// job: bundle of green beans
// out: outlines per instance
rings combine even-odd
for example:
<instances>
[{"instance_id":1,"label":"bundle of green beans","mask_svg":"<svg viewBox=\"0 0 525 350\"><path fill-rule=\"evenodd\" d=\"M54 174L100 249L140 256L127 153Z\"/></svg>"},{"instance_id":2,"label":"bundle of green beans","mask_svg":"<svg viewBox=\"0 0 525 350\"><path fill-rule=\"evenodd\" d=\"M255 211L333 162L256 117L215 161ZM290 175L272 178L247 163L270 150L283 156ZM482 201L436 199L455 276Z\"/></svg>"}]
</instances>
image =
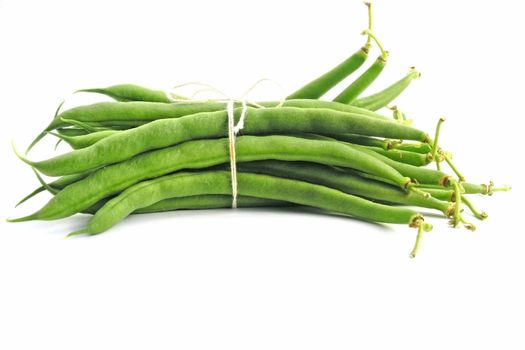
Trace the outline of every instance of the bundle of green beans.
<instances>
[{"instance_id":1,"label":"bundle of green beans","mask_svg":"<svg viewBox=\"0 0 525 350\"><path fill-rule=\"evenodd\" d=\"M233 114L236 124L246 112L243 129L234 142L236 173L231 172L232 140L229 136L229 117L224 101L198 100L130 84L125 84L79 91L106 95L114 100L76 107L60 112L60 107L49 124L30 145L27 152L45 135L51 134L70 145L73 151L41 161L32 161L17 153L18 157L34 169L41 186L21 200L19 204L46 190L54 196L36 213L9 221L54 220L80 213L93 214L87 227L69 234L94 235L105 231L131 214L186 209L223 208L232 206L232 181L236 178L237 206L308 206L373 222L409 225L419 230L411 256L416 256L422 234L432 228L417 208L436 210L454 226L462 224L469 229L475 229L462 215L464 205L477 219L484 220L488 215L477 210L466 196L473 194L490 194L510 188L468 183L452 162L449 153L438 147L440 120L434 137L410 125L402 113L394 108L394 119L375 112L386 107L420 75L413 67L405 77L375 94L360 97L385 68L388 54L371 31L371 7L368 3L370 27L363 33L368 37L365 45L338 66L289 95L285 101L252 102L248 107L235 103ZM382 52L373 63L332 101L320 100L326 93L365 63L374 41ZM441 170L440 162L447 162L454 176ZM58 178L48 184L40 174ZM438 165L436 170L425 166L433 162Z\"/></svg>"}]
</instances>

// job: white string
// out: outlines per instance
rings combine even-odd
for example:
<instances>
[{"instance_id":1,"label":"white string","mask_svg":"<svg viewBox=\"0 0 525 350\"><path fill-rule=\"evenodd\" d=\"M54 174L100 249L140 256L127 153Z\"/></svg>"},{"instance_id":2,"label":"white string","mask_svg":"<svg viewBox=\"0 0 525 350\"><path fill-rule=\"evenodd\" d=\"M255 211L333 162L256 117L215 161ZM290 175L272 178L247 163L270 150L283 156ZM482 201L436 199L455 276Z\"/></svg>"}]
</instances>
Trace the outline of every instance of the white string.
<instances>
[{"instance_id":1,"label":"white string","mask_svg":"<svg viewBox=\"0 0 525 350\"><path fill-rule=\"evenodd\" d=\"M242 94L240 99L235 99L230 97L212 85L196 82L190 82L177 85L170 91L166 91L167 98L173 103L194 103L209 102L210 99L194 99L198 94L206 91L218 94L222 98L210 100L217 102L225 102L228 121L228 129L229 151L231 176L232 196L232 209L237 208L237 199L238 193L236 159L236 149L235 144L237 134L244 128L244 124L246 117L248 108L248 104L257 108L267 108L255 102L247 100L246 97L258 86L264 82L270 82L279 87L283 92L281 95L282 97L276 107L281 107L285 102L286 98L282 86L278 82L264 78L257 81ZM190 99L178 99L173 97L174 89L190 85L194 85L202 87L191 95ZM236 102L242 105L239 121L235 125L235 120L234 105Z\"/></svg>"}]
</instances>

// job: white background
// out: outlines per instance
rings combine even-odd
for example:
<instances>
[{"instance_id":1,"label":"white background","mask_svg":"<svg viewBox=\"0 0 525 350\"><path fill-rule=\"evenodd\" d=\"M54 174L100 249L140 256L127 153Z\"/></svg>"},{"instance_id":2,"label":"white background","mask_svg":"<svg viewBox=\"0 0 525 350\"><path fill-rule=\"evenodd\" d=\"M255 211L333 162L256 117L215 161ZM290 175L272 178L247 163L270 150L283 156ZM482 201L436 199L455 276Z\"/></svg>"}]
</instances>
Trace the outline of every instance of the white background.
<instances>
[{"instance_id":1,"label":"white background","mask_svg":"<svg viewBox=\"0 0 525 350\"><path fill-rule=\"evenodd\" d=\"M432 131L439 115L446 115L441 145L450 150L470 181L514 185L513 191L475 200L491 217L474 232L448 228L444 220L430 218L436 229L425 237L417 260L407 259L416 233L406 227L374 226L353 220L292 210L226 210L156 214L130 218L107 233L93 238L62 240L64 234L85 224L88 217L78 216L58 222L0 223L0 349L349 349L422 349L525 348L525 316L523 200L523 44L523 12L520 1L375 1L375 32L392 54L386 70L371 90L377 90L402 76L414 64L423 74L396 103L415 120L415 126ZM48 1L0 0L0 93L2 182L1 216L21 216L41 206L50 196L42 195L15 211L14 204L37 184L31 170L15 158L9 146L12 138L21 149L48 123L58 102L65 97L67 106L91 102L93 98L70 95L76 89L130 82L161 88L188 81L208 82L236 96L262 76L279 81L288 93L336 64L363 44L359 33L366 25L366 10L360 1L131 1ZM51 140L46 140L30 155L34 160L53 155ZM278 89L266 88L258 92L261 99L282 94Z\"/></svg>"}]
</instances>

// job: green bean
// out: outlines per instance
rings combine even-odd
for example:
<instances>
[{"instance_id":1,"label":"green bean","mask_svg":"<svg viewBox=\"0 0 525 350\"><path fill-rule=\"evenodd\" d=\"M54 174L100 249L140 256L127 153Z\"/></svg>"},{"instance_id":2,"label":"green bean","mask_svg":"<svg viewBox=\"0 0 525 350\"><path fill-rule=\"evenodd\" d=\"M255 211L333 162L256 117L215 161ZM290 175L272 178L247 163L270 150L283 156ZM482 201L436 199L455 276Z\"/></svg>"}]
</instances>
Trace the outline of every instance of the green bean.
<instances>
[{"instance_id":1,"label":"green bean","mask_svg":"<svg viewBox=\"0 0 525 350\"><path fill-rule=\"evenodd\" d=\"M84 210L103 198L119 192L140 181L160 176L183 169L200 169L229 162L229 139L207 139L184 143L180 145L146 153L130 159L95 171L86 178L68 186L54 197L42 208L34 214L11 221L48 220L63 218ZM402 188L411 188L410 179L402 176L390 166L369 156L354 148L334 142L310 140L286 136L243 136L236 139L237 163L249 161L273 159L279 160L316 162L321 164L347 167L366 172L385 178Z\"/></svg>"},{"instance_id":2,"label":"green bean","mask_svg":"<svg viewBox=\"0 0 525 350\"><path fill-rule=\"evenodd\" d=\"M115 120L89 121L80 121L71 119L67 119L63 118L61 121L68 125L85 129L89 133L107 130L124 130L132 128L146 124L149 121L141 120Z\"/></svg>"},{"instance_id":3,"label":"green bean","mask_svg":"<svg viewBox=\"0 0 525 350\"><path fill-rule=\"evenodd\" d=\"M51 132L49 133L59 138L67 143L74 149L80 149L88 147L105 138L114 134L122 132L118 130L105 130L103 131L94 132L89 134L76 136L72 136L62 135L62 133L56 133Z\"/></svg>"},{"instance_id":4,"label":"green bean","mask_svg":"<svg viewBox=\"0 0 525 350\"><path fill-rule=\"evenodd\" d=\"M296 99L292 100L285 100L282 107L314 108L330 109L337 111L363 115L370 117L378 118L383 119L389 119L389 118L376 112L372 111L362 108L350 105L332 101L327 101L308 99ZM267 107L272 107L277 106L278 102L261 102L260 105Z\"/></svg>"},{"instance_id":5,"label":"green bean","mask_svg":"<svg viewBox=\"0 0 525 350\"><path fill-rule=\"evenodd\" d=\"M424 184L428 184L443 185L445 186L454 181L450 176L445 173L440 171L427 168L419 167L411 165L398 162L377 153L364 147L360 146L354 146L362 151L378 159L389 165L398 171L405 176L409 177L415 180L420 183Z\"/></svg>"},{"instance_id":6,"label":"green bean","mask_svg":"<svg viewBox=\"0 0 525 350\"><path fill-rule=\"evenodd\" d=\"M416 166L423 166L428 164L431 160L431 154L427 154L425 155L418 153L393 149L388 146L388 142L393 140L382 140L384 141L379 143L383 147L368 146L362 146L372 151L396 161L399 162ZM295 135L292 136L300 137L317 140L324 140L341 143L352 146L354 144L347 142L338 140L330 136L321 135L309 133L305 133L301 134ZM369 141L382 141L377 139L372 139Z\"/></svg>"},{"instance_id":7,"label":"green bean","mask_svg":"<svg viewBox=\"0 0 525 350\"><path fill-rule=\"evenodd\" d=\"M351 103L373 83L383 70L387 62L388 57L388 53L370 30L363 32L368 35L369 40L372 39L376 42L381 51L381 54L371 66L351 84L336 97L334 101L347 104Z\"/></svg>"},{"instance_id":8,"label":"green bean","mask_svg":"<svg viewBox=\"0 0 525 350\"><path fill-rule=\"evenodd\" d=\"M155 90L132 84L121 84L103 88L80 89L76 92L87 92L103 94L114 99L114 100L124 102L139 101L168 103L173 102L168 97L166 92L161 90ZM182 99L182 96L176 96L177 99Z\"/></svg>"},{"instance_id":9,"label":"green bean","mask_svg":"<svg viewBox=\"0 0 525 350\"><path fill-rule=\"evenodd\" d=\"M288 96L287 99L317 99L324 95L329 90L355 71L365 62L368 56L368 47L364 46L348 58L333 69L307 84Z\"/></svg>"},{"instance_id":10,"label":"green bean","mask_svg":"<svg viewBox=\"0 0 525 350\"><path fill-rule=\"evenodd\" d=\"M336 111L360 114L369 117L378 118L388 120L388 118L384 116L374 112L348 105L329 101L307 100L292 100L284 102L284 106L290 107L307 108L327 108ZM98 128L103 131L109 130L118 131L124 130L140 126L148 123L147 121L133 120L123 120L119 121L113 120L105 120L107 121L91 122L85 122L84 124L90 127ZM89 132L91 131L73 129L67 128L69 129L58 129L61 130L72 130L72 132L66 131L66 136L84 135L90 133L98 132L99 131ZM273 107L277 105L277 102L261 102L260 105L264 106ZM85 148L84 144L82 147L76 147L79 148ZM156 118L160 120L165 118ZM104 134L100 134L101 137Z\"/></svg>"},{"instance_id":11,"label":"green bean","mask_svg":"<svg viewBox=\"0 0 525 350\"><path fill-rule=\"evenodd\" d=\"M56 116L53 120L32 142L28 148L27 152L48 132L61 127L69 125L65 120L74 120L82 122L96 122L112 120L115 121L133 121L135 127L139 121L145 122L160 118L174 118L199 112L203 107L195 103L174 104L147 102L101 102L85 106L76 107L65 111ZM212 110L224 110L224 103L208 103L206 106Z\"/></svg>"},{"instance_id":12,"label":"green bean","mask_svg":"<svg viewBox=\"0 0 525 350\"><path fill-rule=\"evenodd\" d=\"M359 145L377 147L381 148L385 150L394 149L402 151L412 152L422 154L428 154L432 151L432 147L427 143L423 143L419 142L415 143L405 142L401 142L400 140L386 139L379 139L360 135L350 134L334 134L328 135L332 138L337 140Z\"/></svg>"},{"instance_id":13,"label":"green bean","mask_svg":"<svg viewBox=\"0 0 525 350\"><path fill-rule=\"evenodd\" d=\"M429 164L432 158L430 153L425 155L418 153L393 149L389 144L393 140L384 140L380 143L381 147L366 145L368 146L358 145L375 152L398 162L416 166L423 166ZM297 136L310 139L325 140L342 143L351 146L354 144L347 142L338 140L330 136L307 133L304 133ZM382 141L377 139L371 139L367 141Z\"/></svg>"},{"instance_id":14,"label":"green bean","mask_svg":"<svg viewBox=\"0 0 525 350\"><path fill-rule=\"evenodd\" d=\"M105 88L83 89L76 92L93 92L103 94L121 102L131 102L135 101L169 103L174 103L167 97L166 92L159 90L155 90L132 84L122 84ZM351 106L346 103L332 103L329 101L319 101L307 99L297 99L291 100L283 102L285 106L290 106L316 108L332 108L337 110L355 113L362 112L372 116L381 116L371 111ZM260 103L265 106L270 107L277 105L279 101L273 101ZM205 109L198 111L200 112L217 110L215 106L211 106L211 109ZM173 96L178 100L183 100L188 98L178 95ZM202 105L209 102L191 102Z\"/></svg>"},{"instance_id":15,"label":"green bean","mask_svg":"<svg viewBox=\"0 0 525 350\"><path fill-rule=\"evenodd\" d=\"M379 204L326 187L305 182L264 175L245 173L238 173L238 193L242 195L290 202L314 207L356 217L365 220L387 223L417 225L422 220L422 216L416 212L407 208L393 207ZM119 222L136 210L150 205L166 198L181 197L209 194L231 194L231 176L229 171L208 171L195 173L180 173L142 182L127 189L118 196L107 203L93 216L89 223L88 227L72 233L69 235L86 234L96 234L105 231Z\"/></svg>"},{"instance_id":16,"label":"green bean","mask_svg":"<svg viewBox=\"0 0 525 350\"><path fill-rule=\"evenodd\" d=\"M376 59L376 60L366 71L353 82L334 99L335 102L344 103L351 103L365 91L379 75L382 71L386 64L386 60L381 56Z\"/></svg>"},{"instance_id":17,"label":"green bean","mask_svg":"<svg viewBox=\"0 0 525 350\"><path fill-rule=\"evenodd\" d=\"M420 73L413 68L411 68L409 72L406 76L390 86L383 90L377 93L358 99L351 103L353 105L359 107L368 109L374 111L386 106L390 103L396 98L410 85L411 81L420 77Z\"/></svg>"},{"instance_id":18,"label":"green bean","mask_svg":"<svg viewBox=\"0 0 525 350\"><path fill-rule=\"evenodd\" d=\"M221 111L225 110L225 102L195 102L191 101L178 103L138 102L103 102L72 108L56 116L53 120L30 144L26 153L40 141L49 131L70 126L68 122L77 121L93 127L109 127L113 129L127 129L136 127L158 119L177 118L197 113ZM284 106L307 108L327 108L340 111L366 115L383 119L389 119L379 114L362 108L326 101L301 100L284 101ZM273 107L279 105L279 100L269 102L263 102L259 104L268 107Z\"/></svg>"},{"instance_id":19,"label":"green bean","mask_svg":"<svg viewBox=\"0 0 525 350\"><path fill-rule=\"evenodd\" d=\"M463 189L464 189L466 194L478 194L491 195L495 192L503 192L511 190L511 186L504 186L496 187L492 181L490 181L489 184L476 184L464 182L462 184Z\"/></svg>"},{"instance_id":20,"label":"green bean","mask_svg":"<svg viewBox=\"0 0 525 350\"><path fill-rule=\"evenodd\" d=\"M134 129L121 132L101 140L93 145L83 149L77 150L46 160L38 162L30 161L20 156L22 160L46 175L53 176L58 176L82 172L128 159L140 153L173 145L182 142L197 139L223 137L227 135L227 114L224 110L219 112L203 113L181 118L155 121ZM365 135L408 139L424 141L428 139L427 134L416 129L393 122L346 113L323 109L311 109L287 107L279 108L249 108L243 131L244 134L257 135L273 133L284 134L292 132L315 132L321 134L325 133L346 132L357 133Z\"/></svg>"},{"instance_id":21,"label":"green bean","mask_svg":"<svg viewBox=\"0 0 525 350\"><path fill-rule=\"evenodd\" d=\"M427 143L418 143L402 142L404 143L396 144L394 147L395 149L403 151L413 152L423 154L428 154L432 151L432 147Z\"/></svg>"},{"instance_id":22,"label":"green bean","mask_svg":"<svg viewBox=\"0 0 525 350\"><path fill-rule=\"evenodd\" d=\"M84 129L73 127L69 127L65 128L60 128L56 129L61 135L68 136L75 136L86 135L90 133L88 132Z\"/></svg>"},{"instance_id":23,"label":"green bean","mask_svg":"<svg viewBox=\"0 0 525 350\"><path fill-rule=\"evenodd\" d=\"M184 109L175 114L156 115L153 111L151 114L141 115L140 118L130 117L125 112L130 109L125 103L111 102L112 106L105 106L110 108L100 108L99 104L90 105L100 109L97 111L89 112L89 106L84 106L86 110L79 110L66 117L70 119L63 119L64 123L71 125L75 121L70 117L76 117L83 124L84 128L97 127L101 128L108 127L121 130L136 127L158 119L162 119L177 118L183 116L204 112L212 112L225 110L225 104L221 102L198 102L192 102L173 104ZM335 111L345 112L388 120L388 117L366 109L331 101L310 100L304 99L297 100L257 102L257 105L265 107L276 107L282 103L282 107L315 108L331 109ZM148 110L152 107L156 109L155 103L147 104L138 107ZM241 103L235 103L236 107L240 107ZM189 104L191 104L191 108L187 109Z\"/></svg>"},{"instance_id":24,"label":"green bean","mask_svg":"<svg viewBox=\"0 0 525 350\"><path fill-rule=\"evenodd\" d=\"M364 146L375 152L398 162L412 165L420 167L426 165L427 165L431 162L432 158L430 153L425 155L423 154L395 149L386 150L378 147Z\"/></svg>"},{"instance_id":25,"label":"green bean","mask_svg":"<svg viewBox=\"0 0 525 350\"><path fill-rule=\"evenodd\" d=\"M333 139L359 145L377 147L385 149L389 149L393 148L398 141L397 140L381 139L359 135L351 134L332 134L330 135L326 135Z\"/></svg>"},{"instance_id":26,"label":"green bean","mask_svg":"<svg viewBox=\"0 0 525 350\"><path fill-rule=\"evenodd\" d=\"M373 200L379 200L399 204L429 208L439 210L448 216L451 211L451 207L449 203L432 198L426 198L417 193L407 193L397 188L378 181L368 180L353 174L348 171L313 163L273 161L270 160L266 161L246 162L237 164L237 169L242 172L262 173L263 174L299 180L317 184L340 190L346 193L363 197Z\"/></svg>"},{"instance_id":27,"label":"green bean","mask_svg":"<svg viewBox=\"0 0 525 350\"><path fill-rule=\"evenodd\" d=\"M287 99L318 99L338 83L358 69L367 59L371 43L372 35L368 33L368 37L366 43L363 47L333 69L307 84L287 97ZM368 2L364 2L368 9L368 30L372 31L372 5Z\"/></svg>"},{"instance_id":28,"label":"green bean","mask_svg":"<svg viewBox=\"0 0 525 350\"><path fill-rule=\"evenodd\" d=\"M168 103L143 102L103 102L82 106L72 108L61 113L55 119L49 129L52 129L65 123L59 119L76 120L82 122L90 123L95 126L104 126L96 122L103 123L126 123L130 126L135 126L140 122L149 122L159 119L176 118L196 113L222 111L226 110L225 103L221 102L191 102ZM345 112L364 114L375 117L388 119L376 113L359 107L351 106L340 103L324 101L303 100L295 100L285 101L283 106L306 108L327 108ZM260 104L266 107L273 107L278 105L280 101L260 102Z\"/></svg>"},{"instance_id":29,"label":"green bean","mask_svg":"<svg viewBox=\"0 0 525 350\"><path fill-rule=\"evenodd\" d=\"M132 214L137 214L154 213L178 210L191 209L203 209L226 208L231 208L232 203L232 199L231 195L197 195L195 196L168 198L155 203L146 207L135 210ZM289 206L292 204L286 202L273 200L246 196L237 196L237 205L239 208L248 207L266 207ZM94 214L108 201L102 200L82 213Z\"/></svg>"},{"instance_id":30,"label":"green bean","mask_svg":"<svg viewBox=\"0 0 525 350\"><path fill-rule=\"evenodd\" d=\"M424 191L430 194L432 197L443 201L452 202L455 200L455 195L453 190L444 188L428 188L424 186L422 186L418 188L420 188Z\"/></svg>"}]
</instances>

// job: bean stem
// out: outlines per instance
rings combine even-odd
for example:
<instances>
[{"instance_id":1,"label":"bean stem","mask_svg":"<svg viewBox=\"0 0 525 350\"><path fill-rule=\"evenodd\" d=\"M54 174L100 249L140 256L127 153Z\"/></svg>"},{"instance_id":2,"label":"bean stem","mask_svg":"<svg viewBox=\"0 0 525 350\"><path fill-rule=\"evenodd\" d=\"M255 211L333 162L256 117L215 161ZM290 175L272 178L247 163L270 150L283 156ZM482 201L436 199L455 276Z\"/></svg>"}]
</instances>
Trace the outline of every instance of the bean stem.
<instances>
[{"instance_id":1,"label":"bean stem","mask_svg":"<svg viewBox=\"0 0 525 350\"><path fill-rule=\"evenodd\" d=\"M464 182L465 181L465 177L462 174L454 164L451 160L451 159L450 155L445 152L443 152L443 156L445 160L449 166L458 177L458 178L460 182Z\"/></svg>"},{"instance_id":2,"label":"bean stem","mask_svg":"<svg viewBox=\"0 0 525 350\"><path fill-rule=\"evenodd\" d=\"M369 39L372 38L377 45L381 52L381 57L384 61L385 60L387 59L389 54L388 51L386 51L380 42L377 38L372 32L371 30L367 29L365 29L362 33L363 35L367 35Z\"/></svg>"},{"instance_id":3,"label":"bean stem","mask_svg":"<svg viewBox=\"0 0 525 350\"><path fill-rule=\"evenodd\" d=\"M446 119L443 117L439 118L436 128L435 135L435 136L432 147L432 159L435 160L436 164L437 170L441 170L440 165L440 161L441 161L438 156L437 158L439 146L438 145L440 133L441 126Z\"/></svg>"},{"instance_id":4,"label":"bean stem","mask_svg":"<svg viewBox=\"0 0 525 350\"><path fill-rule=\"evenodd\" d=\"M477 219L482 220L486 219L488 216L489 215L485 212L479 212L471 202L467 199L465 195L462 195L461 197L462 201L469 209L472 213Z\"/></svg>"},{"instance_id":5,"label":"bean stem","mask_svg":"<svg viewBox=\"0 0 525 350\"><path fill-rule=\"evenodd\" d=\"M368 30L372 32L373 26L372 5L372 4L373 3L365 1L364 4L367 6L368 10ZM369 34L365 46L370 48L372 39L370 35Z\"/></svg>"},{"instance_id":6,"label":"bean stem","mask_svg":"<svg viewBox=\"0 0 525 350\"><path fill-rule=\"evenodd\" d=\"M418 231L415 243L413 248L410 254L410 258L415 258L419 250L421 241L424 234L424 233L429 232L432 230L432 225L428 223L426 223L422 220L420 220L415 224L418 229Z\"/></svg>"}]
</instances>

